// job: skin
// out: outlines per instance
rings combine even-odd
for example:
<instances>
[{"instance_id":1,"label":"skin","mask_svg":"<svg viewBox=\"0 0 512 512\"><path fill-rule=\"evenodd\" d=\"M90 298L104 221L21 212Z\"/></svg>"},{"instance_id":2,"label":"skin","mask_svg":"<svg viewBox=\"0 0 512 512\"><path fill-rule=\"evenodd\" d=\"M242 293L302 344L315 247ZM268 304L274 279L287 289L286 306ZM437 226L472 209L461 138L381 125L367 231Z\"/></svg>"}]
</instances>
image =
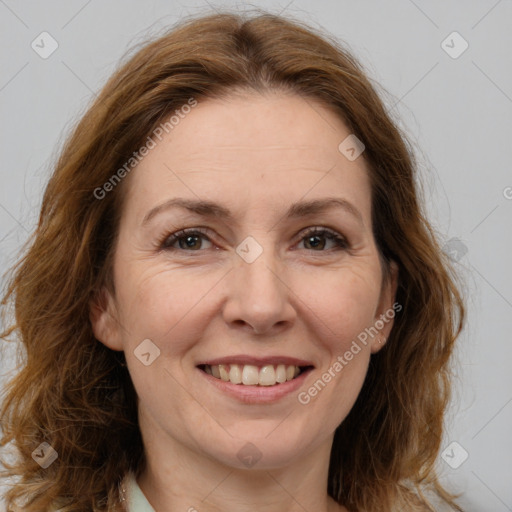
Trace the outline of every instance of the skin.
<instances>
[{"instance_id":1,"label":"skin","mask_svg":"<svg viewBox=\"0 0 512 512\"><path fill-rule=\"evenodd\" d=\"M307 405L300 404L296 395L312 386L348 349L359 334L393 306L396 287L396 267L385 281L371 227L371 193L365 154L350 162L337 148L350 133L341 119L318 103L290 94L274 93L243 93L200 103L145 157L123 185L128 187L114 259L115 296L105 289L102 299L91 306L91 320L96 337L113 350L123 350L139 399L139 417L148 465L137 480L152 506L160 512L181 510L216 511L346 511L327 495L328 462L335 429L348 414L362 387L371 354L379 351L393 324L387 321L378 336L374 337ZM315 367L299 390L271 404L248 404L220 392L195 367L201 361L236 354L257 356L284 355L311 361ZM231 211L233 219L201 217L178 208L163 210L144 225L142 220L151 209L175 197L216 201ZM327 197L345 198L359 211L361 219L340 207L292 220L283 216L291 203ZM208 235L192 239L190 250L184 241L174 243L174 249L161 249L158 242L179 229L205 227ZM264 252L249 264L235 250L247 236L253 236ZM143 339L151 339L161 354L147 367L133 353ZM304 231L314 226L331 228L349 242L343 249L324 236L311 240ZM257 447L262 457L252 468L245 467L236 455L248 441Z\"/></svg>"}]
</instances>

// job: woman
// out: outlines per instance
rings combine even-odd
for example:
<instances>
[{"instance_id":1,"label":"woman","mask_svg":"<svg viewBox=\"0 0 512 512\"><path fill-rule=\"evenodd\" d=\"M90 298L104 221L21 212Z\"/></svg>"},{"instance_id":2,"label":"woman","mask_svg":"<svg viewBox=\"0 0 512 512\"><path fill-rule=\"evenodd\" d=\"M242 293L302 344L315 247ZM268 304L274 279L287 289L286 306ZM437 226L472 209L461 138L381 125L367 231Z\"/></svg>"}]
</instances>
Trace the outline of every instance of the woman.
<instances>
[{"instance_id":1,"label":"woman","mask_svg":"<svg viewBox=\"0 0 512 512\"><path fill-rule=\"evenodd\" d=\"M17 331L26 354L24 367L10 383L2 411L3 444L12 443L18 454L6 473L20 478L5 497L9 506L27 511L265 510L366 511L431 510L440 501L453 510L462 510L438 481L434 469L450 387L448 360L463 323L464 307L447 262L422 211L416 189L415 163L411 151L358 64L339 44L296 22L266 14L247 18L232 14L219 14L188 21L139 50L111 78L68 140L44 194L39 224L28 251L14 270L4 303L13 298L17 321L4 336Z\"/></svg>"}]
</instances>

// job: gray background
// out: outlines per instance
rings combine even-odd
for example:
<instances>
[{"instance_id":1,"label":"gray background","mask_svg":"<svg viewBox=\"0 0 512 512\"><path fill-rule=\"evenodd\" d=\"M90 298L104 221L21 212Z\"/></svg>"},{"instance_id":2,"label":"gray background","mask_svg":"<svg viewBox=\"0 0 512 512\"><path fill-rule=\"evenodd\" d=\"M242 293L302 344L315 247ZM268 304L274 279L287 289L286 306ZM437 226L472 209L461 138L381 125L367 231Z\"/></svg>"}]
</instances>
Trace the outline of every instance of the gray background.
<instances>
[{"instance_id":1,"label":"gray background","mask_svg":"<svg viewBox=\"0 0 512 512\"><path fill-rule=\"evenodd\" d=\"M417 147L423 179L424 194L432 222L466 281L469 321L459 343L455 365L458 378L447 421L445 460L439 457L439 469L444 483L464 495L461 502L467 511L512 512L512 392L511 361L512 273L510 269L512 196L511 152L512 116L512 0L448 1L393 0L389 2L284 0L277 2L260 1L250 4L301 19L342 39L361 61L374 81L384 86L383 100ZM0 103L2 165L0 169L0 266L5 270L35 225L44 185L64 137L129 47L179 20L181 16L203 13L224 7L246 8L244 2L166 1L28 1L0 0L0 32L1 46ZM49 32L59 45L53 54L44 60L30 46L43 30ZM442 48L442 41L458 54L462 41L449 35L456 30L470 47L455 59ZM2 374L13 367L12 359L7 352L2 363ZM455 470L465 454L469 457Z\"/></svg>"}]
</instances>

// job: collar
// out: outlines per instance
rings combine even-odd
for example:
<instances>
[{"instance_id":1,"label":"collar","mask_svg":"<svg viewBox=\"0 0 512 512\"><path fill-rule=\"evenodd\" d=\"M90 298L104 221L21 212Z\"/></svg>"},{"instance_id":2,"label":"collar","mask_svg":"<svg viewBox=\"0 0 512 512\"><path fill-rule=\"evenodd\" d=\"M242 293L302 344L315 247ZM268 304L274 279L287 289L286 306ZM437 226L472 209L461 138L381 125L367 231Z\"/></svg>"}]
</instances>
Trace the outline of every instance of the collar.
<instances>
[{"instance_id":1,"label":"collar","mask_svg":"<svg viewBox=\"0 0 512 512\"><path fill-rule=\"evenodd\" d=\"M127 512L156 512L150 504L137 483L135 476L133 472L129 472L122 481L120 492L121 500L125 506Z\"/></svg>"}]
</instances>

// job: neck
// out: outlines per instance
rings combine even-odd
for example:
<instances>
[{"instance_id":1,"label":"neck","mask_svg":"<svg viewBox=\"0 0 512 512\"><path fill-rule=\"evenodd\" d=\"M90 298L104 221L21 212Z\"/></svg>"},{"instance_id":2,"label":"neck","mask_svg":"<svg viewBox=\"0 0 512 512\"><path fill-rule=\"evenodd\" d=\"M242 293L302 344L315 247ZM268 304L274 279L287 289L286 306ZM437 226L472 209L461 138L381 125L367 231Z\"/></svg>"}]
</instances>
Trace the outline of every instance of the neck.
<instances>
[{"instance_id":1,"label":"neck","mask_svg":"<svg viewBox=\"0 0 512 512\"><path fill-rule=\"evenodd\" d=\"M346 510L327 495L328 464L332 442L332 437L311 452L299 457L291 465L264 469L240 469L231 467L185 446L167 436L162 444L162 439L145 439L146 462L145 467L138 479L138 484L153 508L159 512L173 512L178 510L192 512L252 512L256 510L267 512L304 512L304 510L314 510L318 512L340 512Z\"/></svg>"}]
</instances>

